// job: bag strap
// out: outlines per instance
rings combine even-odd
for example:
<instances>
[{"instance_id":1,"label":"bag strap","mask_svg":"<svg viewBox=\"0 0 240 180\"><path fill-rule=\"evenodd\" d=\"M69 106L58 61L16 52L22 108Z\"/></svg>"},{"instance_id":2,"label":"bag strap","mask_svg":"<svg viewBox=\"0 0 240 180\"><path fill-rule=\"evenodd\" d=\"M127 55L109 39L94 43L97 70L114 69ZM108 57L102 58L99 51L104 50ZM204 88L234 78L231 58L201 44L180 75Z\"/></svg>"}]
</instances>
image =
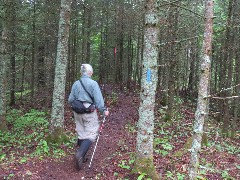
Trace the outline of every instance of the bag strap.
<instances>
[{"instance_id":1,"label":"bag strap","mask_svg":"<svg viewBox=\"0 0 240 180\"><path fill-rule=\"evenodd\" d=\"M94 104L94 99L93 98L90 94L86 89L82 82L81 78L80 80L79 80L83 88L87 93L91 99Z\"/></svg>"}]
</instances>

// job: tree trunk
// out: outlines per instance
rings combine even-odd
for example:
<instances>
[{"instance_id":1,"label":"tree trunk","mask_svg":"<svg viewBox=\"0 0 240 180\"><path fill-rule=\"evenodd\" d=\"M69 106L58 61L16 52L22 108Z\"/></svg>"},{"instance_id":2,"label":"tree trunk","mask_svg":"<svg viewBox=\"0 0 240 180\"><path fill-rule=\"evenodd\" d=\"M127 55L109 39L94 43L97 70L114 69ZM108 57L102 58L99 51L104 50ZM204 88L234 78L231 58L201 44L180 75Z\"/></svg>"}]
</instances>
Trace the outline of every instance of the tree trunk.
<instances>
[{"instance_id":1,"label":"tree trunk","mask_svg":"<svg viewBox=\"0 0 240 180\"><path fill-rule=\"evenodd\" d=\"M178 25L179 7L177 7L173 5L173 7L171 7L169 23L170 23L170 33L169 31L170 37L170 42L172 42L174 43L171 43L169 51L170 52L169 57L169 64L170 64L169 68L168 87L169 88L168 93L168 104L166 120L171 120L173 115L174 103L175 89L175 85L177 81L176 70L178 62L177 53L178 53L177 50L176 45L174 42L175 40L176 42L177 37Z\"/></svg>"},{"instance_id":2,"label":"tree trunk","mask_svg":"<svg viewBox=\"0 0 240 180\"><path fill-rule=\"evenodd\" d=\"M116 43L117 43L116 50L117 51L116 54L116 71L115 82L118 82L116 83L121 84L123 81L123 47L124 41L123 22L123 18L124 8L122 4L120 4L118 8L116 16L117 16L117 21L116 19L117 27L116 33L117 38ZM119 86L122 88L123 88L123 86Z\"/></svg>"},{"instance_id":3,"label":"tree trunk","mask_svg":"<svg viewBox=\"0 0 240 180\"><path fill-rule=\"evenodd\" d=\"M92 6L89 6L88 13L86 14L88 14L87 18L88 16L87 21L87 42L86 47L87 45L86 52L86 62L88 63L92 63L90 62L91 60L91 34L92 18L92 13L93 9L92 11Z\"/></svg>"},{"instance_id":4,"label":"tree trunk","mask_svg":"<svg viewBox=\"0 0 240 180\"><path fill-rule=\"evenodd\" d=\"M41 46L39 46L38 49L38 85L37 83L38 89L45 87L46 85L45 78L46 80L45 75L45 69L44 56L44 52L45 50L43 45Z\"/></svg>"},{"instance_id":5,"label":"tree trunk","mask_svg":"<svg viewBox=\"0 0 240 180\"><path fill-rule=\"evenodd\" d=\"M6 62L10 61L9 50L9 36L10 24L7 18L11 13L11 8L10 4L11 4L9 0L5 0L4 3L4 15L2 31L2 36L1 53L0 58L1 56L0 63L0 130L7 130L6 119L6 96L7 78L7 67L8 63Z\"/></svg>"},{"instance_id":6,"label":"tree trunk","mask_svg":"<svg viewBox=\"0 0 240 180\"><path fill-rule=\"evenodd\" d=\"M54 87L53 96L52 106L51 121L51 125L50 129L51 133L51 140L55 141L59 140L62 136L64 125L64 104L65 94L66 72L67 63L68 47L68 42L69 34L70 20L71 0L61 0L60 18L59 23L58 41L57 52L56 62L55 73ZM61 138L60 141L61 143Z\"/></svg>"},{"instance_id":7,"label":"tree trunk","mask_svg":"<svg viewBox=\"0 0 240 180\"><path fill-rule=\"evenodd\" d=\"M197 81L196 76L197 72L198 72L196 68L197 66L196 67L197 62L196 64L197 59L196 54L197 47L196 47L197 42L193 42L192 44L191 42L191 47L189 47L189 53L188 51L189 55L190 67L190 72L188 80L188 83L187 92L189 96L194 98L195 93L196 95L196 91L195 82Z\"/></svg>"},{"instance_id":8,"label":"tree trunk","mask_svg":"<svg viewBox=\"0 0 240 180\"><path fill-rule=\"evenodd\" d=\"M154 166L153 161L153 142L154 136L153 138L154 124L154 116L155 98L158 75L157 61L158 55L158 30L159 32L157 9L156 4L154 0L146 0L146 7L145 5L146 11L145 20L144 43L143 72L142 74L141 91L140 95L141 99L141 103L139 109L139 114L138 129L137 136L136 161L134 169L134 172L143 173L143 172L147 174L154 180L159 179L159 177Z\"/></svg>"},{"instance_id":9,"label":"tree trunk","mask_svg":"<svg viewBox=\"0 0 240 180\"><path fill-rule=\"evenodd\" d=\"M234 65L233 68L234 73L233 77L234 76L233 80L234 80L233 84L237 85L232 89L234 90L233 92L235 96L238 96L240 92L240 85L239 87L240 79L239 73L240 71L240 62L239 57L240 59L239 52L239 40L240 36L239 31L239 27L238 29L234 28L232 34L235 35L231 37L233 37L233 47L232 52L234 55L233 60L232 60ZM239 107L239 98L234 98L233 103L233 119L231 123L231 138L234 138L236 135L238 127L239 115L239 111L238 113ZM234 27L238 25L239 13L240 5L239 1L234 0L233 7L234 5L233 14L233 25Z\"/></svg>"},{"instance_id":10,"label":"tree trunk","mask_svg":"<svg viewBox=\"0 0 240 180\"><path fill-rule=\"evenodd\" d=\"M35 92L34 88L35 90L35 40L36 28L35 19L36 13L35 0L33 3L33 15L32 30L32 40L31 45L32 43L31 57L32 55L31 60L31 76L32 74L31 81L31 96L32 100Z\"/></svg>"},{"instance_id":11,"label":"tree trunk","mask_svg":"<svg viewBox=\"0 0 240 180\"><path fill-rule=\"evenodd\" d=\"M85 2L84 1L83 8L82 26L82 62L89 63L90 63L90 58L91 52L90 54L91 38L90 40L91 33L91 29L92 19L91 21L92 15L92 9L91 5L90 5Z\"/></svg>"},{"instance_id":12,"label":"tree trunk","mask_svg":"<svg viewBox=\"0 0 240 180\"><path fill-rule=\"evenodd\" d=\"M233 59L232 52L233 54L232 47L234 39L232 35L233 17L233 12L234 0L230 0L229 3L228 11L228 15L226 31L225 43L224 47L223 56L224 63L226 63L226 76L227 76L224 83L225 84L225 88L230 88L232 85ZM229 99L225 99L223 103L224 105L223 125L222 129L223 135L227 136L230 125L230 106L231 104ZM227 90L224 94L225 97L229 97L232 95L230 91L231 90Z\"/></svg>"},{"instance_id":13,"label":"tree trunk","mask_svg":"<svg viewBox=\"0 0 240 180\"><path fill-rule=\"evenodd\" d=\"M15 104L15 99L16 75L16 16L17 2L12 0L8 3L10 3L10 7L11 11L9 18L8 16L10 23L10 28L9 35L10 45L11 67L11 71L10 69L11 75L11 81L10 98L10 106L16 105Z\"/></svg>"},{"instance_id":14,"label":"tree trunk","mask_svg":"<svg viewBox=\"0 0 240 180\"><path fill-rule=\"evenodd\" d=\"M237 126L239 119L239 111L240 107L239 98L235 98L233 102L234 103L233 106L233 114L234 118L233 116L232 127L232 131L231 136L232 138L236 135L238 124ZM239 87L240 81L240 56L239 52L240 48L235 48L237 49L236 56L236 62L235 71L236 73L235 84L239 85L237 86L236 86L234 90L235 94L235 96L239 96L240 92L240 85Z\"/></svg>"},{"instance_id":15,"label":"tree trunk","mask_svg":"<svg viewBox=\"0 0 240 180\"><path fill-rule=\"evenodd\" d=\"M21 85L21 93L20 100L22 104L23 98L23 92L25 88L24 87L25 73L26 66L26 62L27 52L26 54L28 47L24 49L23 54L23 58L22 62L23 60L22 70Z\"/></svg>"},{"instance_id":16,"label":"tree trunk","mask_svg":"<svg viewBox=\"0 0 240 180\"><path fill-rule=\"evenodd\" d=\"M139 28L138 30L137 41L136 54L136 58L135 69L133 77L134 82L137 82L139 80L139 76L140 60L140 56L141 58L140 54L141 50L140 45L141 34Z\"/></svg>"},{"instance_id":17,"label":"tree trunk","mask_svg":"<svg viewBox=\"0 0 240 180\"><path fill-rule=\"evenodd\" d=\"M77 76L77 72L78 68L77 63L77 58L78 46L77 48L78 42L78 26L79 28L78 20L79 12L78 7L77 0L74 0L72 3L72 7L71 7L73 14L72 12L71 19L71 23L72 25L70 30L69 41L69 57L67 74L68 74L66 82L67 82L66 87L66 92L68 92L71 90L71 86L74 82Z\"/></svg>"},{"instance_id":18,"label":"tree trunk","mask_svg":"<svg viewBox=\"0 0 240 180\"><path fill-rule=\"evenodd\" d=\"M105 34L104 35L105 31L104 33L103 27L101 30L101 34L100 47L100 55L99 59L100 57L99 64L99 83L102 84L103 82L103 80L105 76L104 73L105 75L103 68L105 67L103 66L105 53L104 47L105 48L104 46L103 37Z\"/></svg>"},{"instance_id":19,"label":"tree trunk","mask_svg":"<svg viewBox=\"0 0 240 180\"><path fill-rule=\"evenodd\" d=\"M209 86L211 75L210 77L211 59L212 42L213 26L213 0L206 0L205 3L205 26L203 44L203 51L201 65L201 70L199 86L198 93L198 99L197 108L195 114L195 121L193 129L193 138L191 152L191 158L189 168L189 178L192 180L196 179L198 171L199 163L199 152L201 148L202 137L203 133L204 121L207 119L209 111L208 109L209 105L208 94L209 96Z\"/></svg>"},{"instance_id":20,"label":"tree trunk","mask_svg":"<svg viewBox=\"0 0 240 180\"><path fill-rule=\"evenodd\" d=\"M133 60L132 45L132 38L131 31L129 32L130 34L128 36L128 51L127 58L128 56L127 60L128 64L127 65L128 68L126 69L128 69L127 74L127 87L130 91L131 86L132 76L132 64Z\"/></svg>"}]
</instances>

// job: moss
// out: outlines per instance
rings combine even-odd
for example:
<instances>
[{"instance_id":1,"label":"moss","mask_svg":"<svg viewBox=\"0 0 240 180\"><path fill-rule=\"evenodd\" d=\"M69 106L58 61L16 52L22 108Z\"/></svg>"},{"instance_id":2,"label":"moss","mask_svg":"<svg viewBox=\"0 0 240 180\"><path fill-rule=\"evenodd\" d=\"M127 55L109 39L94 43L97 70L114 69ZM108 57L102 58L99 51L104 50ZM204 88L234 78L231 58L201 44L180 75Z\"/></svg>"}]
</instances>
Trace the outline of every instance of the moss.
<instances>
[{"instance_id":1,"label":"moss","mask_svg":"<svg viewBox=\"0 0 240 180\"><path fill-rule=\"evenodd\" d=\"M52 132L52 133L47 136L46 140L48 143L52 143L59 144L59 145L63 143L64 142L68 141L68 137L65 135L63 129L59 127L55 128Z\"/></svg>"},{"instance_id":2,"label":"moss","mask_svg":"<svg viewBox=\"0 0 240 180\"><path fill-rule=\"evenodd\" d=\"M186 153L187 153L190 148L191 150L192 144L192 142L193 140L191 136L190 138L188 138L186 142L181 149L180 149L173 154L173 156L177 157L181 157L182 156ZM206 133L204 133L202 137L201 147L202 146L206 146L208 143L208 138Z\"/></svg>"},{"instance_id":3,"label":"moss","mask_svg":"<svg viewBox=\"0 0 240 180\"><path fill-rule=\"evenodd\" d=\"M0 116L0 131L7 131L7 126L5 118L2 118L5 116Z\"/></svg>"},{"instance_id":4,"label":"moss","mask_svg":"<svg viewBox=\"0 0 240 180\"><path fill-rule=\"evenodd\" d=\"M236 135L236 131L234 130L222 130L222 136L226 138L234 138Z\"/></svg>"},{"instance_id":5,"label":"moss","mask_svg":"<svg viewBox=\"0 0 240 180\"><path fill-rule=\"evenodd\" d=\"M7 126L4 124L0 124L0 131L4 131L2 132L7 131Z\"/></svg>"},{"instance_id":6,"label":"moss","mask_svg":"<svg viewBox=\"0 0 240 180\"><path fill-rule=\"evenodd\" d=\"M230 130L230 134L229 132L230 136L230 138L235 138L236 134L237 134L235 130Z\"/></svg>"},{"instance_id":7,"label":"moss","mask_svg":"<svg viewBox=\"0 0 240 180\"><path fill-rule=\"evenodd\" d=\"M228 132L226 128L222 128L222 133L221 131L222 136L226 138L227 136L228 138Z\"/></svg>"},{"instance_id":8,"label":"moss","mask_svg":"<svg viewBox=\"0 0 240 180\"><path fill-rule=\"evenodd\" d=\"M182 156L189 151L187 150L190 149L192 145L192 137L190 137L190 139L189 137L183 147L174 153L173 156L177 157L181 157Z\"/></svg>"},{"instance_id":9,"label":"moss","mask_svg":"<svg viewBox=\"0 0 240 180\"><path fill-rule=\"evenodd\" d=\"M168 100L166 95L165 95L159 100L161 105L163 106L167 106Z\"/></svg>"},{"instance_id":10,"label":"moss","mask_svg":"<svg viewBox=\"0 0 240 180\"><path fill-rule=\"evenodd\" d=\"M164 118L164 121L167 122L171 122L172 116L173 115L167 114L166 115Z\"/></svg>"},{"instance_id":11,"label":"moss","mask_svg":"<svg viewBox=\"0 0 240 180\"><path fill-rule=\"evenodd\" d=\"M208 138L206 133L203 133L201 145L203 146L207 146L208 142Z\"/></svg>"},{"instance_id":12,"label":"moss","mask_svg":"<svg viewBox=\"0 0 240 180\"><path fill-rule=\"evenodd\" d=\"M154 165L153 160L153 158L147 158L143 157L141 158L137 158L135 162L134 168L132 169L132 173L136 173L140 174L145 173L153 180L159 180L160 178L160 177L157 172Z\"/></svg>"}]
</instances>

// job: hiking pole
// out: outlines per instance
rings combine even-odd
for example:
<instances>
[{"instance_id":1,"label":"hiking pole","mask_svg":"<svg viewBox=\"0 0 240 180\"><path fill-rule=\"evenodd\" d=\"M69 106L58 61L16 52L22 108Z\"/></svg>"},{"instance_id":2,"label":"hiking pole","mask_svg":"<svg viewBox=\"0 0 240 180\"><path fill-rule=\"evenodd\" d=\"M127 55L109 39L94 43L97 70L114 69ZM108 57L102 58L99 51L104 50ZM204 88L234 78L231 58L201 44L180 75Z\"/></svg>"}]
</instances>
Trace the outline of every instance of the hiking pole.
<instances>
[{"instance_id":1,"label":"hiking pole","mask_svg":"<svg viewBox=\"0 0 240 180\"><path fill-rule=\"evenodd\" d=\"M104 126L104 123L106 119L104 118L106 118L104 115L103 120L103 121L100 127L99 132L96 143L94 148L93 153L91 157L90 164L89 162L89 167L90 169L91 165L96 149L99 139L101 133Z\"/></svg>"}]
</instances>

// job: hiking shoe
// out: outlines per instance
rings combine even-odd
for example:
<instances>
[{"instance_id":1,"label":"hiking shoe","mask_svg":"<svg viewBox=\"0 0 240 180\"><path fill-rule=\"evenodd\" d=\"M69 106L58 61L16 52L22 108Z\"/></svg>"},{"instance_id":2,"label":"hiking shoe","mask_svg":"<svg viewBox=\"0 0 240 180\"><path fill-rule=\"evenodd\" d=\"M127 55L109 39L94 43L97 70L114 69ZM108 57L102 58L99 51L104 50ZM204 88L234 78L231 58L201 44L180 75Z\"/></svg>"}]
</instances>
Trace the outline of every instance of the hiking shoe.
<instances>
[{"instance_id":1,"label":"hiking shoe","mask_svg":"<svg viewBox=\"0 0 240 180\"><path fill-rule=\"evenodd\" d=\"M85 162L87 161L87 157L86 159L85 156L92 143L92 141L88 139L84 139L86 140L82 140L79 148L78 149L75 156L76 166L77 170L80 170L84 161Z\"/></svg>"},{"instance_id":2,"label":"hiking shoe","mask_svg":"<svg viewBox=\"0 0 240 180\"><path fill-rule=\"evenodd\" d=\"M78 159L76 159L76 169L79 171L82 167L83 162L83 158L81 157Z\"/></svg>"},{"instance_id":3,"label":"hiking shoe","mask_svg":"<svg viewBox=\"0 0 240 180\"><path fill-rule=\"evenodd\" d=\"M83 157L81 155L80 151L77 151L76 155L75 156L76 169L79 170L81 169L83 162Z\"/></svg>"}]
</instances>

